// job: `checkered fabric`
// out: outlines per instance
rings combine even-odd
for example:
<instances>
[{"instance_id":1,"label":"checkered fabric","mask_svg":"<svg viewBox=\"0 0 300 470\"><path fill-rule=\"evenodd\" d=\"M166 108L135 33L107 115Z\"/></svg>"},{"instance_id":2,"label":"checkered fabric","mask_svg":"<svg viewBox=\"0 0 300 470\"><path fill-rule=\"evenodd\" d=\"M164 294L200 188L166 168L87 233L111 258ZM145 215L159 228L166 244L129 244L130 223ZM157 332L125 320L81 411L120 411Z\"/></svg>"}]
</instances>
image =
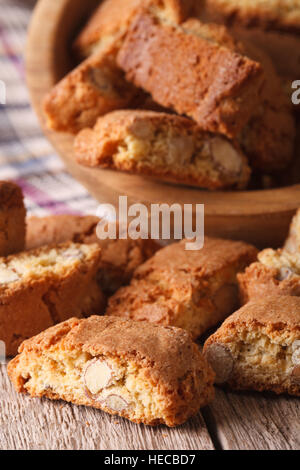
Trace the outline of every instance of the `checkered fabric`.
<instances>
[{"instance_id":1,"label":"checkered fabric","mask_svg":"<svg viewBox=\"0 0 300 470\"><path fill-rule=\"evenodd\" d=\"M27 29L35 2L34 0L0 0L0 103L3 102L6 94L5 104L0 104L0 180L13 180L23 188L27 208L29 213L42 216L49 214L67 213L96 214L97 202L91 198L86 190L65 171L63 164L43 135L36 117L29 103L29 98L25 83L23 55L25 46Z\"/></svg>"}]
</instances>

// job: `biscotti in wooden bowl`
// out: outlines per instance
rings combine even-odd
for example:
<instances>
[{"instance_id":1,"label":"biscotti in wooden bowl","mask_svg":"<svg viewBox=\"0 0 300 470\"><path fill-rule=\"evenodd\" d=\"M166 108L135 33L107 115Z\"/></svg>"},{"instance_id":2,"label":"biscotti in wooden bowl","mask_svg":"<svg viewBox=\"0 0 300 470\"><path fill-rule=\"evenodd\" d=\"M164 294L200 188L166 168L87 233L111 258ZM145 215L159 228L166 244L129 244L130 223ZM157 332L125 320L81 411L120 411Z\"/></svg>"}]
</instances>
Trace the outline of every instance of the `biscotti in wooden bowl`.
<instances>
[{"instance_id":1,"label":"biscotti in wooden bowl","mask_svg":"<svg viewBox=\"0 0 300 470\"><path fill-rule=\"evenodd\" d=\"M300 196L294 154L294 118L290 92L286 99L286 86L281 88L280 79L282 72L275 61L275 71L266 50L254 41L250 49L242 37L237 37L227 26L208 23L195 19L198 2L183 2L188 10L180 10L180 2L150 2L150 9L137 12L138 1L132 3L126 15L111 15L111 23L105 21L108 29L98 27L117 7L117 0L103 2L83 34L79 32L84 14L91 17L90 7L96 3L90 0L85 6L77 0L71 4L70 0L64 0L61 5L42 0L36 10L30 30L27 53L28 79L33 101L47 135L66 163L70 172L90 190L99 200L115 204L119 195L127 195L129 204L141 199L148 207L153 203L205 203L206 235L243 239L260 246L280 246L286 236L290 221L300 203ZM252 174L244 179L244 165L239 176L226 175L226 184L207 186L203 177L192 184L179 170L170 179L161 168L136 165L129 158L122 160L122 168L107 164L107 158L95 165L93 157L93 167L77 164L74 146L74 137L65 132L59 132L45 128L45 117L42 104L47 94L52 109L50 117L51 126L60 125L71 132L77 132L87 125L92 130L98 119L110 120L109 115L99 116L107 110L119 112L118 106L126 107L128 111L153 111L173 115L175 102L163 99L142 83L133 83L129 72L118 65L125 43L128 50L128 36L133 20L137 22L137 14L155 19L157 30L186 39L187 44L194 42L207 46L206 53L215 51L215 63L211 62L210 71L217 71L211 83L215 85L216 95L209 88L210 105L207 109L211 124L205 114L200 126L199 135L203 134L203 120L211 130L215 112L216 119L214 135L229 139L230 146L226 145L225 160L230 160L231 147L240 149ZM228 89L223 87L226 82L226 67L223 78L218 68L219 58L224 55L234 61L238 58L253 66L253 74L241 76L242 69L237 66L238 76L229 76ZM107 53L118 68L116 83L112 83L110 69L101 70L88 66ZM188 90L197 92L188 86L187 78L197 66L197 57L182 75L185 84L180 92L173 87L163 87L166 93L175 91L181 101ZM74 42L77 57L87 61L79 65L78 73L70 72L71 48L74 52ZM55 60L41 54L35 46L42 39L47 50L56 50ZM169 55L167 61L161 60L162 82L171 64ZM51 10L53 18L41 32L42 19ZM86 139L87 154L93 145L95 133L88 131L93 140ZM171 163L181 151L176 144L176 155L171 152ZM145 139L148 154L156 153ZM188 109L178 108L179 112L190 113ZM228 130L234 137L222 134ZM234 128L243 130L235 135ZM95 142L95 150L99 149L99 142ZM246 106L240 105L240 96ZM84 44L78 40L85 36ZM213 100L220 99L220 106ZM77 80L76 76L81 76L83 81ZM95 56L88 57L92 50ZM56 84L56 91L50 91ZM183 63L178 67L183 70Z\"/></svg>"}]
</instances>

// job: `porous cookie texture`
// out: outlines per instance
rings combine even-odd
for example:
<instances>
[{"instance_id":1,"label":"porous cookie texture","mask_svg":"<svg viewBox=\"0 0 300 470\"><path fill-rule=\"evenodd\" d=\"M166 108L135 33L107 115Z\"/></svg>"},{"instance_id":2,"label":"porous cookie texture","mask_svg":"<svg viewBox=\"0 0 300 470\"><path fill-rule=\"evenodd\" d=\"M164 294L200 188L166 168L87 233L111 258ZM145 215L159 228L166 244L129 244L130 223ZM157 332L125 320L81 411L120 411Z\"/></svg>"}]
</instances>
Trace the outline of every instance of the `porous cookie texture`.
<instances>
[{"instance_id":1,"label":"porous cookie texture","mask_svg":"<svg viewBox=\"0 0 300 470\"><path fill-rule=\"evenodd\" d=\"M28 250L51 244L56 244L71 241L75 243L93 244L97 242L101 249L101 258L98 265L98 269L97 278L102 290L107 294L110 295L123 285L129 284L135 270L139 265L143 263L155 253L161 246L155 241L150 239L146 240L118 239L118 225L116 233L117 238L101 240L97 235L97 229L98 225L102 220L95 216L61 215L55 215L46 217L30 217L27 221L27 235L26 248Z\"/></svg>"},{"instance_id":2,"label":"porous cookie texture","mask_svg":"<svg viewBox=\"0 0 300 470\"><path fill-rule=\"evenodd\" d=\"M142 12L133 22L117 57L118 64L126 73L127 79L152 94L153 99L163 106L173 109L180 114L185 114L192 118L205 130L224 134L231 138L239 134L258 106L260 89L264 78L262 67L256 62L224 45L218 44L219 36L214 40L216 25L212 25L212 33L208 35L209 28L204 24L202 35L200 21L196 32L195 19L189 32L190 23L174 26L161 20L153 15Z\"/></svg>"},{"instance_id":3,"label":"porous cookie texture","mask_svg":"<svg viewBox=\"0 0 300 470\"><path fill-rule=\"evenodd\" d=\"M165 424L169 426L180 425L211 401L214 395L213 385L214 375L197 346L185 331L175 328L167 328L143 322L134 322L116 318L94 316L83 320L71 319L46 331L22 344L19 350L20 354L8 364L8 373L17 391L29 394L33 397L46 397L52 399L61 399L80 405L91 406L115 415L121 416L134 422L152 425Z\"/></svg>"},{"instance_id":4,"label":"porous cookie texture","mask_svg":"<svg viewBox=\"0 0 300 470\"><path fill-rule=\"evenodd\" d=\"M285 243L284 248L286 250L292 253L300 253L300 209L299 209L293 219L290 228L289 235Z\"/></svg>"},{"instance_id":5,"label":"porous cookie texture","mask_svg":"<svg viewBox=\"0 0 300 470\"><path fill-rule=\"evenodd\" d=\"M25 239L26 223L25 225L26 210L24 204L22 189L14 183L6 181L0 181L0 256L5 256L22 251L25 245Z\"/></svg>"},{"instance_id":6,"label":"porous cookie texture","mask_svg":"<svg viewBox=\"0 0 300 470\"><path fill-rule=\"evenodd\" d=\"M238 276L241 298L242 303L247 303L251 299L264 297L270 295L283 295L300 296L300 252L291 253L288 251L280 249L279 250L267 249L258 254L258 261L249 266L244 273L240 273Z\"/></svg>"},{"instance_id":7,"label":"porous cookie texture","mask_svg":"<svg viewBox=\"0 0 300 470\"><path fill-rule=\"evenodd\" d=\"M277 30L292 31L300 32L300 4L299 0L238 0L206 0L206 8L212 15L212 19L225 18L231 23L243 24L248 27L258 26L262 28Z\"/></svg>"},{"instance_id":8,"label":"porous cookie texture","mask_svg":"<svg viewBox=\"0 0 300 470\"><path fill-rule=\"evenodd\" d=\"M5 343L7 356L15 355L21 342L49 327L73 316L82 317L94 314L103 314L106 301L97 280L98 267L101 257L101 250L98 245L89 245L69 243L37 249L5 258L0 258L0 294L1 298L0 313L0 340Z\"/></svg>"},{"instance_id":9,"label":"porous cookie texture","mask_svg":"<svg viewBox=\"0 0 300 470\"><path fill-rule=\"evenodd\" d=\"M93 126L98 117L114 110L134 106L137 100L141 98L142 92L138 90L132 85L125 80L124 74L115 62L115 48L109 47L87 59L60 81L47 95L44 102L44 111L48 127L56 131L67 132L75 134L85 127Z\"/></svg>"},{"instance_id":10,"label":"porous cookie texture","mask_svg":"<svg viewBox=\"0 0 300 470\"><path fill-rule=\"evenodd\" d=\"M192 185L210 189L222 189L230 187L243 188L247 185L251 172L246 158L243 154L238 145L231 142L222 136L208 133L199 128L192 120L176 115L147 111L117 111L100 118L94 128L84 130L75 138L75 150L79 163L89 166L107 168L159 178L163 180Z\"/></svg>"},{"instance_id":11,"label":"porous cookie texture","mask_svg":"<svg viewBox=\"0 0 300 470\"><path fill-rule=\"evenodd\" d=\"M180 327L190 332L193 338L197 338L209 329L223 320L238 308L238 296L237 273L243 271L246 266L256 259L257 250L247 243L206 238L204 248L198 251L189 251L185 249L187 241L176 243L162 249L135 271L134 277L130 285L119 290L109 301L107 316L118 316L130 319Z\"/></svg>"},{"instance_id":12,"label":"porous cookie texture","mask_svg":"<svg viewBox=\"0 0 300 470\"><path fill-rule=\"evenodd\" d=\"M118 62L125 71L127 79L151 93L154 100L168 108L172 108L181 114L189 115L205 130L222 133L230 138L236 137L254 169L269 173L285 167L289 164L294 154L295 134L295 124L291 109L290 100L285 93L280 79L267 55L254 46L237 42L224 26L213 24L204 24L196 19L190 19L178 27L161 22L151 15L143 14L135 20L118 55ZM168 67L165 66L165 57L168 57Z\"/></svg>"},{"instance_id":13,"label":"porous cookie texture","mask_svg":"<svg viewBox=\"0 0 300 470\"><path fill-rule=\"evenodd\" d=\"M140 9L147 7L167 21L171 21L176 24L182 22L194 11L195 0L125 0L106 0L102 2L76 40L75 47L79 54L86 57L112 44L116 47L120 47L130 24Z\"/></svg>"},{"instance_id":14,"label":"porous cookie texture","mask_svg":"<svg viewBox=\"0 0 300 470\"><path fill-rule=\"evenodd\" d=\"M299 297L283 296L270 296L263 299L253 300L227 319L216 333L207 340L204 347L204 354L216 374L216 383L225 385L236 390L272 391L278 394L287 393L291 395L300 396L300 301Z\"/></svg>"}]
</instances>

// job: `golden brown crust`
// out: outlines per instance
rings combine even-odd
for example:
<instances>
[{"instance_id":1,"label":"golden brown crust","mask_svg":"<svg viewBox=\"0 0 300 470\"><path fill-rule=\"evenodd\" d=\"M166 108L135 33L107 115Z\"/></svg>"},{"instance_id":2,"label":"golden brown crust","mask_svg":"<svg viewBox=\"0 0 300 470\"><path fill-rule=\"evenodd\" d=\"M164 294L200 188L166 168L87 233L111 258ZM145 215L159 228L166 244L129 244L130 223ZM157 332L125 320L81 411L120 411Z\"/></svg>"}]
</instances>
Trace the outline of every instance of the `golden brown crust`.
<instances>
[{"instance_id":1,"label":"golden brown crust","mask_svg":"<svg viewBox=\"0 0 300 470\"><path fill-rule=\"evenodd\" d=\"M111 111L128 107L135 105L135 101L141 92L125 80L123 72L116 66L115 59L115 51L114 47L110 47L94 55L82 63L58 83L49 93L46 97L44 103L44 110L48 127L55 130L65 132L76 133L86 127L93 126L99 116L103 115Z\"/></svg>"},{"instance_id":2,"label":"golden brown crust","mask_svg":"<svg viewBox=\"0 0 300 470\"><path fill-rule=\"evenodd\" d=\"M180 114L185 114L195 119L203 129L213 132L220 132L230 137L236 136L244 126L257 106L260 88L263 80L263 72L259 64L238 53L200 36L200 34L188 34L183 28L175 27L162 23L156 18L148 14L141 14L133 23L117 57L118 64L125 70L128 79L152 94L155 101L166 107L172 107ZM165 57L168 57L168 67L166 67ZM207 33L207 24L204 29ZM226 70L226 78L223 71Z\"/></svg>"},{"instance_id":3,"label":"golden brown crust","mask_svg":"<svg viewBox=\"0 0 300 470\"><path fill-rule=\"evenodd\" d=\"M130 286L121 289L110 299L106 315L120 316L137 320L144 320L165 325L173 325L187 329L196 338L225 318L237 308L237 283L236 274L241 271L256 258L257 250L246 243L206 238L204 248L199 251L185 251L185 241L171 245L161 250L153 257L137 269Z\"/></svg>"},{"instance_id":4,"label":"golden brown crust","mask_svg":"<svg viewBox=\"0 0 300 470\"><path fill-rule=\"evenodd\" d=\"M8 373L17 391L22 392L31 391L26 389L26 381L25 377L29 377L25 366L32 361L41 364L43 358L53 349L67 353L77 351L89 354L91 358L96 357L112 357L121 358L129 362L133 361L138 367L143 369L149 385L157 388L165 402L160 403L163 408L162 415L150 420L146 414L143 418L138 418L129 412L117 413L136 422L142 422L153 425L163 423L172 426L183 423L187 419L198 411L200 406L208 403L213 395L212 383L213 379L213 374L196 345L192 342L188 334L181 330L174 328L166 328L141 322L137 323L115 318L93 316L85 320L70 319L66 322L54 327L27 341L20 348L20 355L8 364ZM47 389L38 395L52 398L63 398L76 403L95 407L114 414L111 409L107 409L102 403L83 397L79 401L66 392L63 397Z\"/></svg>"},{"instance_id":5,"label":"golden brown crust","mask_svg":"<svg viewBox=\"0 0 300 470\"><path fill-rule=\"evenodd\" d=\"M242 24L248 27L258 26L259 27L274 30L295 31L300 32L300 5L299 0L247 0L206 0L206 6L212 20L226 19L229 24Z\"/></svg>"},{"instance_id":6,"label":"golden brown crust","mask_svg":"<svg viewBox=\"0 0 300 470\"><path fill-rule=\"evenodd\" d=\"M1 279L0 292L1 296L0 315L0 339L5 342L7 356L15 355L18 347L24 339L28 338L53 325L74 316L80 317L97 313L102 314L105 308L106 300L97 281L98 266L101 258L101 250L96 244L85 249L84 245L69 243L41 248L0 259ZM63 261L55 260L58 256L67 257L70 261L64 266ZM43 266L49 266L48 272L43 272Z\"/></svg>"},{"instance_id":7,"label":"golden brown crust","mask_svg":"<svg viewBox=\"0 0 300 470\"><path fill-rule=\"evenodd\" d=\"M204 347L204 353L216 370L221 367L224 358L212 348L223 348L232 359L233 367L225 380L226 384L231 388L239 390L250 389L261 391L268 390L278 394L285 393L300 396L300 381L296 382L294 376L296 361L292 356L300 344L300 301L299 297L283 296L264 296L264 300L252 300L226 320L216 333L207 340Z\"/></svg>"},{"instance_id":8,"label":"golden brown crust","mask_svg":"<svg viewBox=\"0 0 300 470\"><path fill-rule=\"evenodd\" d=\"M0 184L0 256L5 256L22 251L25 245L25 240L26 222L25 224L26 210L24 204L22 189L14 183L6 181L1 181Z\"/></svg>"},{"instance_id":9,"label":"golden brown crust","mask_svg":"<svg viewBox=\"0 0 300 470\"><path fill-rule=\"evenodd\" d=\"M194 4L194 0L128 0L107 0L102 2L78 37L75 43L75 48L79 51L80 55L87 56L91 54L96 48L100 48L109 41L116 44L120 44L126 33L131 22L141 7L149 6L157 9L157 12L162 14L175 23L179 23L185 20L192 11Z\"/></svg>"},{"instance_id":10,"label":"golden brown crust","mask_svg":"<svg viewBox=\"0 0 300 470\"><path fill-rule=\"evenodd\" d=\"M97 226L100 220L97 216L59 215L46 217L32 217L27 220L27 238L26 249L32 249L45 245L61 243L68 241L87 244L98 243L101 248L101 258L98 268L98 279L102 288L106 293L111 294L115 292L120 287L129 283L135 269L153 255L161 246L153 240L122 240L118 239L114 240L100 240L97 236Z\"/></svg>"},{"instance_id":11,"label":"golden brown crust","mask_svg":"<svg viewBox=\"0 0 300 470\"><path fill-rule=\"evenodd\" d=\"M297 277L293 277L283 280L278 279L278 269L266 266L258 262L253 264L245 270L245 272L238 275L241 300L242 304L246 303L251 299L259 299L263 297L274 295L281 295L300 296L300 276Z\"/></svg>"},{"instance_id":12,"label":"golden brown crust","mask_svg":"<svg viewBox=\"0 0 300 470\"><path fill-rule=\"evenodd\" d=\"M300 298L289 296L275 296L273 295L268 298L253 301L244 306L225 321L220 330L225 331L236 327L239 325L245 325L250 328L253 323L266 327L275 332L287 329L290 331L300 331Z\"/></svg>"},{"instance_id":13,"label":"golden brown crust","mask_svg":"<svg viewBox=\"0 0 300 470\"><path fill-rule=\"evenodd\" d=\"M163 180L211 189L222 189L231 187L242 188L246 187L250 176L250 170L246 158L234 142L230 142L224 137L210 134L203 131L192 120L176 115L141 110L137 111L116 111L98 119L94 129L83 130L76 138L74 147L78 162L87 166L107 168L148 176L156 177Z\"/></svg>"}]
</instances>

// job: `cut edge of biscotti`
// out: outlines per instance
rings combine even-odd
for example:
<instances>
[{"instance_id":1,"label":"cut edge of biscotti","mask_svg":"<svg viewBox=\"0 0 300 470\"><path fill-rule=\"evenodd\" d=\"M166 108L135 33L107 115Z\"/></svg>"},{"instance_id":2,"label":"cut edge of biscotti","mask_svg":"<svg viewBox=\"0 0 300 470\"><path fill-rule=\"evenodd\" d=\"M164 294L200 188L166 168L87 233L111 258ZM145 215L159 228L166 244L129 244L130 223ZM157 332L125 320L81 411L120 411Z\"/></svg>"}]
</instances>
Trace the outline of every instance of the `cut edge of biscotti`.
<instances>
[{"instance_id":1,"label":"cut edge of biscotti","mask_svg":"<svg viewBox=\"0 0 300 470\"><path fill-rule=\"evenodd\" d=\"M187 115L208 131L221 133L231 138L236 137L255 112L260 101L260 91L265 79L263 69L259 63L249 58L239 51L238 44L232 48L235 40L229 41L229 34L223 34L225 40L223 45L219 44L222 40L222 33L217 33L218 28L224 32L224 27L216 25L211 25L211 32L208 24L202 24L198 19L188 20L187 25L176 26L165 22L145 10L140 12L131 25L117 57L117 62L124 71L128 80L152 94L153 99L163 106L174 109L177 113ZM169 83L164 82L162 70L164 71L166 50L170 51L170 47L175 41L176 45L173 51L169 53L169 61L167 71L170 75L172 70L173 82ZM184 76L182 73L180 62L189 59L190 64ZM230 68L226 80L223 72L225 65ZM206 74L199 80L202 68L206 66ZM186 80L194 91L192 99ZM202 81L211 72L211 81ZM190 82L193 71L194 83ZM216 66L217 60L220 65L217 70ZM201 25L204 31L201 35Z\"/></svg>"},{"instance_id":2,"label":"cut edge of biscotti","mask_svg":"<svg viewBox=\"0 0 300 470\"><path fill-rule=\"evenodd\" d=\"M43 104L44 114L48 128L53 130L75 134L83 129L94 125L98 117L115 110L135 106L144 96L143 92L130 83L126 81L124 74L117 65L115 60L116 50L114 45L108 47L81 63L58 83L54 87L46 96Z\"/></svg>"},{"instance_id":3,"label":"cut edge of biscotti","mask_svg":"<svg viewBox=\"0 0 300 470\"><path fill-rule=\"evenodd\" d=\"M96 244L87 245L70 242L61 244L46 246L17 254L4 258L0 258L0 291L4 292L8 289L17 289L20 285L43 279L47 281L51 278L62 278L69 275L78 267L90 262L96 263L100 261L101 248Z\"/></svg>"},{"instance_id":4,"label":"cut edge of biscotti","mask_svg":"<svg viewBox=\"0 0 300 470\"><path fill-rule=\"evenodd\" d=\"M258 298L263 295L285 295L300 296L300 252L296 252L292 253L284 249L266 249L258 254L258 260L246 268L245 272L238 275L241 302L245 305L250 299Z\"/></svg>"},{"instance_id":5,"label":"cut edge of biscotti","mask_svg":"<svg viewBox=\"0 0 300 470\"><path fill-rule=\"evenodd\" d=\"M237 390L271 391L278 394L286 393L300 397L300 301L299 297L283 296L271 296L264 300L253 300L226 320L219 330L207 340L204 346L204 355L216 373L216 383Z\"/></svg>"},{"instance_id":6,"label":"cut edge of biscotti","mask_svg":"<svg viewBox=\"0 0 300 470\"><path fill-rule=\"evenodd\" d=\"M196 186L209 189L222 189L231 187L242 188L246 187L250 177L251 171L246 158L238 146L222 136L210 134L201 130L195 123L184 117L148 111L117 111L100 118L93 129L87 129L78 134L75 140L75 152L79 163L93 167L101 167L154 177L167 181Z\"/></svg>"},{"instance_id":7,"label":"cut edge of biscotti","mask_svg":"<svg viewBox=\"0 0 300 470\"><path fill-rule=\"evenodd\" d=\"M214 375L200 351L187 334L178 329L168 329L103 317L91 317L84 320L71 319L47 330L36 337L23 343L19 350L20 354L8 364L8 374L18 392L27 393L33 397L46 397L52 399L61 399L79 405L90 406L114 415L118 415L134 422L152 425L165 424L169 426L180 425L211 401L214 395L213 385ZM122 335L122 341L131 343L132 337L142 335L137 341L151 342L154 347L169 338L171 346L166 341L163 355L168 353L168 346L170 356L180 354L179 361L190 364L176 376L176 372L170 371L173 378L170 382L159 373L163 364L153 362L149 357L139 354L138 345L136 353L132 352L133 346L129 346L128 356L118 344L116 334ZM176 367L176 357L174 357L174 370ZM99 329L102 342L98 339Z\"/></svg>"}]
</instances>

